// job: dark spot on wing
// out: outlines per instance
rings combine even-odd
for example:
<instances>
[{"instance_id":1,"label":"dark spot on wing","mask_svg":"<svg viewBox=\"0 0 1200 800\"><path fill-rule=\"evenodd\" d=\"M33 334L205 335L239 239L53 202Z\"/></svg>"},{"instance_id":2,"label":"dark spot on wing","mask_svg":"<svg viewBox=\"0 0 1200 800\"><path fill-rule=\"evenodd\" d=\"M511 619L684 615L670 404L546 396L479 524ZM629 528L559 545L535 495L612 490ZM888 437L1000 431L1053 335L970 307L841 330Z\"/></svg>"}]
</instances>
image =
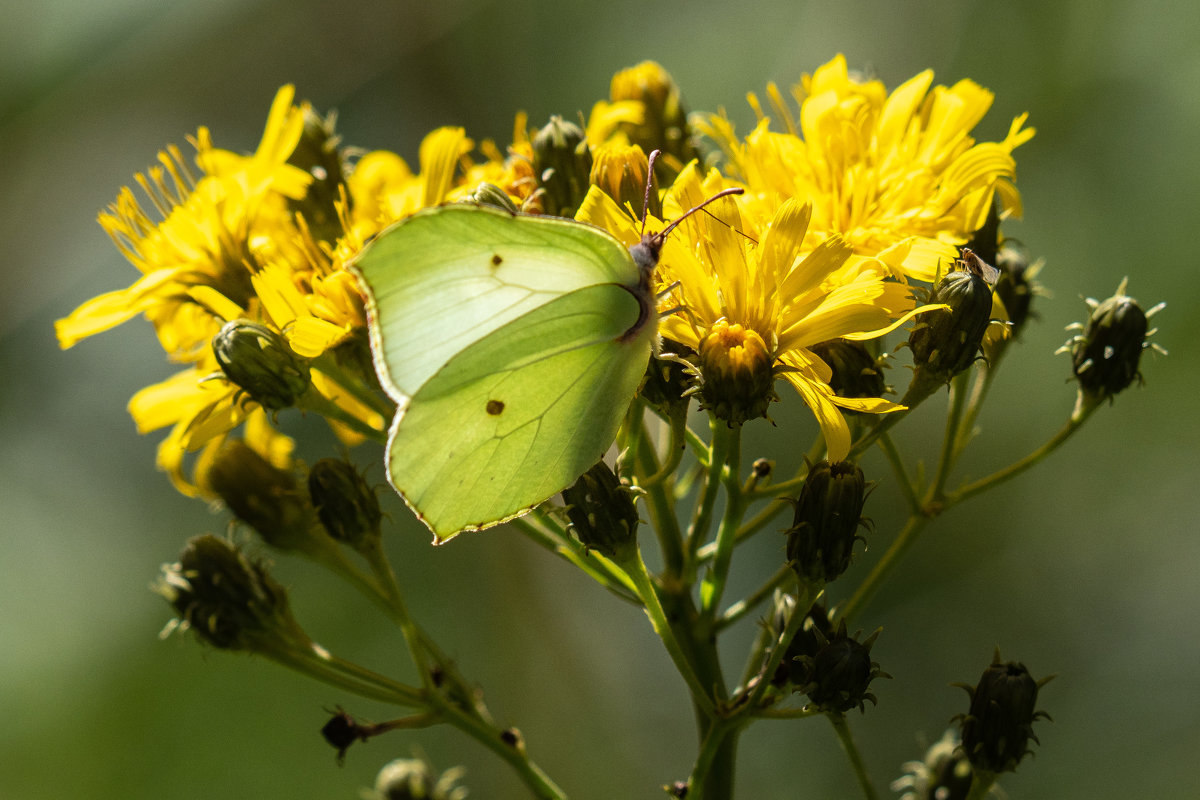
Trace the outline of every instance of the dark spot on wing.
<instances>
[{"instance_id":1,"label":"dark spot on wing","mask_svg":"<svg viewBox=\"0 0 1200 800\"><path fill-rule=\"evenodd\" d=\"M491 263L493 267L497 267L501 264L503 260L501 256L498 253L493 255L491 259Z\"/></svg>"},{"instance_id":2,"label":"dark spot on wing","mask_svg":"<svg viewBox=\"0 0 1200 800\"><path fill-rule=\"evenodd\" d=\"M493 399L488 401L486 405L486 412L490 415L495 416L501 414L505 407L505 404L501 401Z\"/></svg>"}]
</instances>

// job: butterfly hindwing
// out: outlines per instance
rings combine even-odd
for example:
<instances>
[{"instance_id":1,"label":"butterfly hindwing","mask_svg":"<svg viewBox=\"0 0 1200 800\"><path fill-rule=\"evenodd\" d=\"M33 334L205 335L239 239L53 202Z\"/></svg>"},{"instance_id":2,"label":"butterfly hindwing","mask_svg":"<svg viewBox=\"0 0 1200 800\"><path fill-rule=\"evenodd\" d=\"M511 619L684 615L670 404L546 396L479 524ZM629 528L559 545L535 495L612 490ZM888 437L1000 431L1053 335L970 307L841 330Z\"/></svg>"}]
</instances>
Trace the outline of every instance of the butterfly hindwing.
<instances>
[{"instance_id":1,"label":"butterfly hindwing","mask_svg":"<svg viewBox=\"0 0 1200 800\"><path fill-rule=\"evenodd\" d=\"M648 330L626 341L621 337L638 323L641 307L634 294L622 286L609 283L585 287L560 296L498 328L453 356L418 390L396 420L389 441L389 479L441 542L461 531L485 527L517 516L562 490L599 459L610 444L647 365L653 336Z\"/></svg>"}]
</instances>

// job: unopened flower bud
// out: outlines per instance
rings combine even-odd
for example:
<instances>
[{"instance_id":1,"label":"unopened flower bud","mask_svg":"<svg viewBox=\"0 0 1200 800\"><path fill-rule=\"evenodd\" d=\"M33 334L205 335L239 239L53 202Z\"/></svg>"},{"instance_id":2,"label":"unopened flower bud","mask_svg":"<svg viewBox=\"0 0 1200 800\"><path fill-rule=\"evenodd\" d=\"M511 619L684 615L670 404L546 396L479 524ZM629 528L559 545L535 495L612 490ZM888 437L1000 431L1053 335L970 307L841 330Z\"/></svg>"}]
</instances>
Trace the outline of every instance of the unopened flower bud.
<instances>
[{"instance_id":1,"label":"unopened flower bud","mask_svg":"<svg viewBox=\"0 0 1200 800\"><path fill-rule=\"evenodd\" d=\"M343 460L328 458L316 462L310 469L307 482L310 499L317 515L328 534L333 538L365 554L373 553L378 548L382 515L376 494L353 465Z\"/></svg>"},{"instance_id":2,"label":"unopened flower bud","mask_svg":"<svg viewBox=\"0 0 1200 800\"><path fill-rule=\"evenodd\" d=\"M772 356L761 336L756 331L722 320L717 321L700 341L697 360L700 377L699 395L702 401L702 408L710 409L716 417L730 424L740 424L748 420L765 416L770 403L778 398L774 390L775 375Z\"/></svg>"},{"instance_id":3,"label":"unopened flower bud","mask_svg":"<svg viewBox=\"0 0 1200 800\"><path fill-rule=\"evenodd\" d=\"M315 238L332 243L344 232L339 220L338 203L350 202L350 195L341 191L345 178L345 166L339 146L340 138L335 132L336 113L322 117L306 104L302 108L304 124L301 136L287 163L307 172L313 177L303 198L288 200L289 209L302 214Z\"/></svg>"},{"instance_id":4,"label":"unopened flower bud","mask_svg":"<svg viewBox=\"0 0 1200 800\"><path fill-rule=\"evenodd\" d=\"M1145 313L1136 300L1124 294L1128 281L1123 280L1114 296L1100 302L1091 299L1087 301L1092 311L1085 325L1073 325L1072 329L1082 329L1082 333L1073 337L1059 352L1069 350L1071 354L1073 371L1080 384L1080 393L1093 402L1111 398L1136 380L1140 380L1139 364L1142 351L1150 346L1146 340L1154 331L1149 330L1149 318L1162 308L1162 304Z\"/></svg>"},{"instance_id":5,"label":"unopened flower bud","mask_svg":"<svg viewBox=\"0 0 1200 800\"><path fill-rule=\"evenodd\" d=\"M461 202L478 205L489 205L516 214L520 211L510 196L499 187L491 183L481 182L474 190L464 197Z\"/></svg>"},{"instance_id":6,"label":"unopened flower bud","mask_svg":"<svg viewBox=\"0 0 1200 800\"><path fill-rule=\"evenodd\" d=\"M961 741L956 730L952 729L946 731L942 738L927 750L923 760L907 762L903 766L907 774L891 784L892 791L903 792L901 800L966 800L971 789L974 775L972 768L961 747ZM989 792L987 796L992 797L993 793Z\"/></svg>"},{"instance_id":7,"label":"unopened flower bud","mask_svg":"<svg viewBox=\"0 0 1200 800\"><path fill-rule=\"evenodd\" d=\"M864 522L862 514L866 493L866 485L863 473L856 463L845 461L834 463L821 461L811 467L795 506L795 512L792 527L787 530L787 558L801 581L808 583L824 583L836 579L849 567L854 543L861 538L856 532Z\"/></svg>"},{"instance_id":8,"label":"unopened flower bud","mask_svg":"<svg viewBox=\"0 0 1200 800\"><path fill-rule=\"evenodd\" d=\"M833 628L824 605L818 603L812 605L792 640L787 643L784 655L776 674L770 679L775 686L783 686L788 683L801 684L807 680L807 669L800 659L815 656L821 645L833 635ZM770 627L776 639L784 633L795 609L796 601L792 594L776 591Z\"/></svg>"},{"instance_id":9,"label":"unopened flower bud","mask_svg":"<svg viewBox=\"0 0 1200 800\"><path fill-rule=\"evenodd\" d=\"M891 677L879 670L879 664L871 660L870 650L880 632L878 629L862 642L848 635L844 619L830 637L815 633L820 643L815 655L796 658L797 691L805 693L817 708L826 712L843 713L856 707L865 712L865 700L877 703L876 697L869 690L869 683L877 677Z\"/></svg>"},{"instance_id":10,"label":"unopened flower bud","mask_svg":"<svg viewBox=\"0 0 1200 800\"><path fill-rule=\"evenodd\" d=\"M649 166L647 154L638 145L606 144L596 149L593 155L594 159L591 170L590 181L606 193L622 208L628 207L640 212L646 197L645 193ZM656 191L651 191L649 197L649 208L645 210L650 216L661 217L661 201Z\"/></svg>"},{"instance_id":11,"label":"unopened flower bud","mask_svg":"<svg viewBox=\"0 0 1200 800\"><path fill-rule=\"evenodd\" d=\"M861 342L838 339L820 343L810 347L811 351L830 367L832 374L829 384L835 395L847 398L881 397L887 389L884 381L880 363Z\"/></svg>"},{"instance_id":12,"label":"unopened flower bud","mask_svg":"<svg viewBox=\"0 0 1200 800\"><path fill-rule=\"evenodd\" d=\"M317 521L305 494L291 472L277 468L257 452L240 440L232 439L223 445L206 474L206 482L237 518L255 530L267 544L284 551L313 552L312 529Z\"/></svg>"},{"instance_id":13,"label":"unopened flower bud","mask_svg":"<svg viewBox=\"0 0 1200 800\"><path fill-rule=\"evenodd\" d=\"M457 784L463 773L462 768L453 768L438 776L429 764L419 759L399 759L389 763L378 773L372 800L466 800L467 789Z\"/></svg>"},{"instance_id":14,"label":"unopened flower bud","mask_svg":"<svg viewBox=\"0 0 1200 800\"><path fill-rule=\"evenodd\" d=\"M635 504L629 488L623 485L610 467L601 460L586 472L571 486L561 492L568 518L575 533L582 544L620 562L636 553L636 535L639 519Z\"/></svg>"},{"instance_id":15,"label":"unopened flower bud","mask_svg":"<svg viewBox=\"0 0 1200 800\"><path fill-rule=\"evenodd\" d=\"M553 115L550 120L535 136L532 143L534 172L542 193L542 204L546 214L565 217L574 217L587 192L593 167L593 157L584 133L578 126Z\"/></svg>"},{"instance_id":16,"label":"unopened flower bud","mask_svg":"<svg viewBox=\"0 0 1200 800\"><path fill-rule=\"evenodd\" d=\"M939 384L944 384L957 374L971 366L979 354L980 344L991 318L992 290L986 276L994 274L994 268L983 263L968 250L964 250L962 259L956 262L956 268L944 275L934 287L928 304L946 304L950 309L932 311L921 316L910 334L909 343L917 369ZM992 271L987 273L973 262L978 262Z\"/></svg>"},{"instance_id":17,"label":"unopened flower bud","mask_svg":"<svg viewBox=\"0 0 1200 800\"><path fill-rule=\"evenodd\" d=\"M1049 718L1045 712L1036 711L1038 689L1054 676L1036 682L1023 664L1016 662L1001 663L998 650L992 664L985 669L977 685L973 687L961 685L971 697L969 712L961 717L963 749L974 768L995 773L1014 770L1027 753L1029 740L1038 741L1032 730L1032 723L1040 718Z\"/></svg>"},{"instance_id":18,"label":"unopened flower bud","mask_svg":"<svg viewBox=\"0 0 1200 800\"><path fill-rule=\"evenodd\" d=\"M994 290L1004 307L1011 325L1010 332L1014 338L1019 336L1031 314L1031 304L1039 289L1034 279L1040 267L1040 262L1030 265L1028 251L1023 245L1013 239L1007 239L1000 245L995 264L1000 274Z\"/></svg>"},{"instance_id":19,"label":"unopened flower bud","mask_svg":"<svg viewBox=\"0 0 1200 800\"><path fill-rule=\"evenodd\" d=\"M623 123L620 128L630 140L648 152L658 149L672 158L661 159L656 170L664 181L672 180L674 175L660 170L670 170L670 163L682 165L698 157L698 152L689 131L687 114L679 88L669 73L660 65L652 61L645 61L633 67L622 70L614 75L610 88L610 99L615 102L632 100L641 102L644 111L641 123Z\"/></svg>"},{"instance_id":20,"label":"unopened flower bud","mask_svg":"<svg viewBox=\"0 0 1200 800\"><path fill-rule=\"evenodd\" d=\"M247 320L234 320L223 325L212 341L213 350L217 361L228 380L242 389L251 398L269 410L274 411L293 406L310 386L309 368L305 360L296 355L283 337L265 325Z\"/></svg>"},{"instance_id":21,"label":"unopened flower bud","mask_svg":"<svg viewBox=\"0 0 1200 800\"><path fill-rule=\"evenodd\" d=\"M228 541L206 533L190 540L175 564L163 565L161 575L154 589L174 607L179 619L179 628L192 630L203 641L222 649L272 652L309 642L292 616L284 587L273 580L263 566L250 560Z\"/></svg>"},{"instance_id":22,"label":"unopened flower bud","mask_svg":"<svg viewBox=\"0 0 1200 800\"><path fill-rule=\"evenodd\" d=\"M692 385L686 361L694 361L695 353L687 346L664 337L661 341L661 357L651 358L647 368L646 377L639 391L640 397L670 416L672 410L688 406L690 398L687 394Z\"/></svg>"}]
</instances>

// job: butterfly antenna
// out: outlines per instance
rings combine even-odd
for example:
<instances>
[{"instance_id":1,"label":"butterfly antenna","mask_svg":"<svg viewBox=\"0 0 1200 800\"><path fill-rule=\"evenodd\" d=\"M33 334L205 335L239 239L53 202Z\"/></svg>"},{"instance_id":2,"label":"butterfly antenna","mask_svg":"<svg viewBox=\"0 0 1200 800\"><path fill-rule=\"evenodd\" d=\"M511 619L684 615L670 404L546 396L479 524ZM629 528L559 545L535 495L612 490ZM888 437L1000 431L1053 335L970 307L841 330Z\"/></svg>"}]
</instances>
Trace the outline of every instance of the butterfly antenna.
<instances>
[{"instance_id":1,"label":"butterfly antenna","mask_svg":"<svg viewBox=\"0 0 1200 800\"><path fill-rule=\"evenodd\" d=\"M692 214L703 209L708 205L721 198L726 196L743 194L744 190L740 187L733 187L722 190L710 197L700 204L690 209L673 221L662 231L655 235L660 241L664 240L671 231Z\"/></svg>"},{"instance_id":2,"label":"butterfly antenna","mask_svg":"<svg viewBox=\"0 0 1200 800\"><path fill-rule=\"evenodd\" d=\"M648 157L648 167L643 206L643 211L641 219L641 230L638 236L644 236L644 232L648 213L648 205L653 182L654 168L655 163L661 152L657 149L651 152Z\"/></svg>"}]
</instances>

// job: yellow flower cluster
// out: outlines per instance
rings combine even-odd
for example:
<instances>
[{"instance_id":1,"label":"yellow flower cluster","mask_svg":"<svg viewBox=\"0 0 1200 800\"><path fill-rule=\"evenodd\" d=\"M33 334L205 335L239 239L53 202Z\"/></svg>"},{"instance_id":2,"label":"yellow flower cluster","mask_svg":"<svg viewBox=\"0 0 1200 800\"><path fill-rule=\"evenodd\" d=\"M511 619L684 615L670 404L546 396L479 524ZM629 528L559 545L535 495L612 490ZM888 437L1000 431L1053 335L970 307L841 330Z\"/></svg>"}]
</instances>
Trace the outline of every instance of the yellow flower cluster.
<instances>
[{"instance_id":1,"label":"yellow flower cluster","mask_svg":"<svg viewBox=\"0 0 1200 800\"><path fill-rule=\"evenodd\" d=\"M774 85L767 92L783 130L777 131L752 95L760 123L743 139L724 116L687 117L674 82L658 64L644 63L614 76L610 98L593 107L584 137L596 168L582 180L593 183L576 216L632 245L641 236L643 208L632 206L627 177L647 175L645 151L663 151L656 177L671 184L650 203L670 220L723 188L738 186L746 191L687 219L666 241L657 278L663 292L661 334L703 356L699 374L749 376L769 394L776 376L797 389L820 423L832 459L845 455L850 437L840 409L882 413L899 407L881 398L842 398L830 389L830 368L809 349L827 340L879 338L917 312L907 281L929 281L983 223L996 197L1010 214L1020 211L1012 150L1033 135L1019 116L1002 142L975 142L969 134L991 103L991 93L968 81L933 88L927 71L888 94L880 82L855 80L840 55L796 86L797 118ZM423 207L462 199L484 182L500 188L516 206L533 213L541 209L536 157L524 115L518 115L506 153L488 141L477 147L460 128L435 129L421 144L416 172L394 152L372 151L351 162L324 121L286 85L276 95L261 142L251 156L216 149L203 127L194 138L196 173L174 146L160 155L158 165L135 177L152 210L125 188L99 221L141 276L129 288L90 299L56 325L62 347L144 314L179 373L134 395L129 407L141 432L171 428L159 449L158 463L184 493L209 497L206 470L225 439L234 434L278 467L288 466L294 444L274 424L279 406L254 393L263 382L230 369L217 350L258 353L253 368L271 373L274 358L288 364L289 402L324 416L347 443L381 432L392 411L371 369L362 296L345 266L379 230ZM697 164L697 132L708 136L727 156L722 168L703 171ZM722 380L714 377L700 391L710 408L722 403ZM736 339L736 364L722 372L722 347ZM332 163L314 165L301 154L332 153ZM317 210L318 195L333 198Z\"/></svg>"}]
</instances>

